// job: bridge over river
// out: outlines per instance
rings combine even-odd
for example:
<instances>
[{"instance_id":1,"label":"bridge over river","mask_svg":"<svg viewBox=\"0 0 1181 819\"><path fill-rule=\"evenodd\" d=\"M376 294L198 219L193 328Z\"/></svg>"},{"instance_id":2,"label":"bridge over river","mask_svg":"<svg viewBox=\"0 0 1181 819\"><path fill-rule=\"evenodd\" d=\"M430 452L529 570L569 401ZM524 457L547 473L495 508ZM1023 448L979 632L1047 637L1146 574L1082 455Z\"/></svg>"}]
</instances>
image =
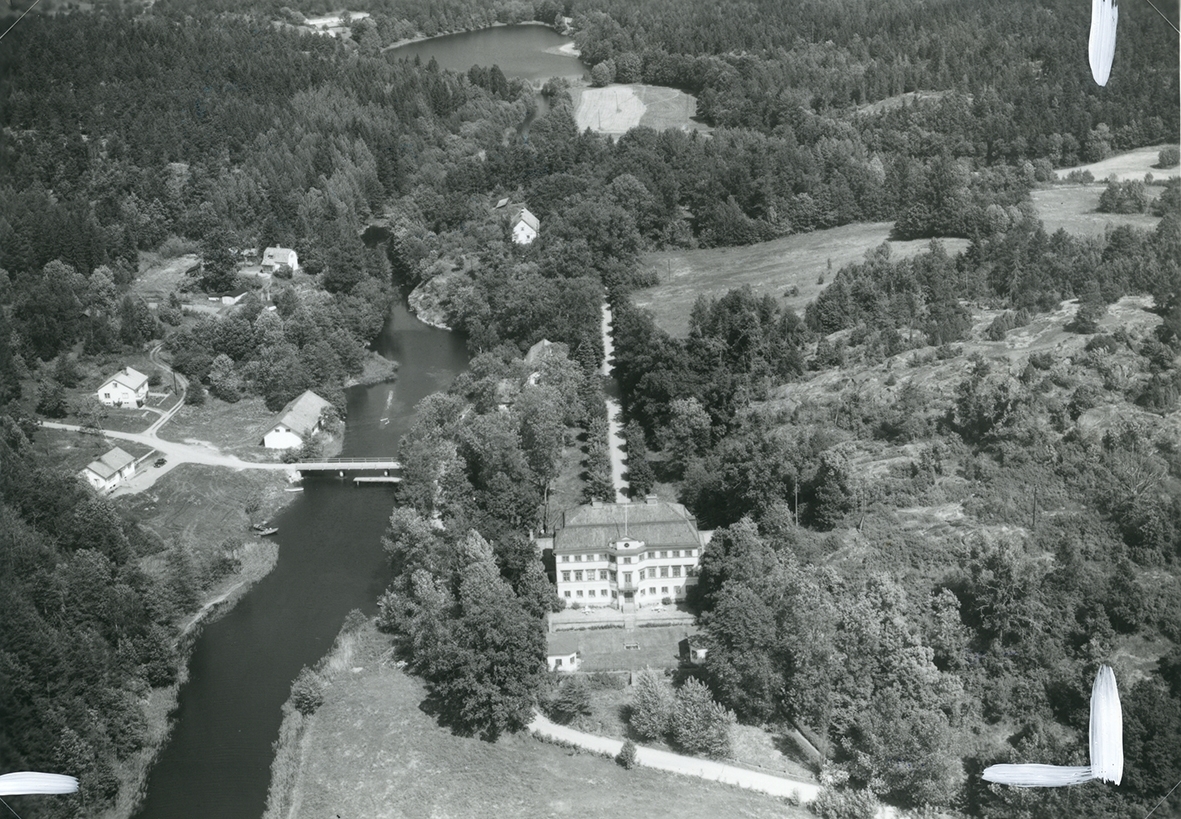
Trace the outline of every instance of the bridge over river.
<instances>
[{"instance_id":1,"label":"bridge over river","mask_svg":"<svg viewBox=\"0 0 1181 819\"><path fill-rule=\"evenodd\" d=\"M309 472L382 471L387 473L391 471L400 471L403 467L399 461L389 458L330 458L313 461L302 461L296 462L290 465L302 473Z\"/></svg>"}]
</instances>

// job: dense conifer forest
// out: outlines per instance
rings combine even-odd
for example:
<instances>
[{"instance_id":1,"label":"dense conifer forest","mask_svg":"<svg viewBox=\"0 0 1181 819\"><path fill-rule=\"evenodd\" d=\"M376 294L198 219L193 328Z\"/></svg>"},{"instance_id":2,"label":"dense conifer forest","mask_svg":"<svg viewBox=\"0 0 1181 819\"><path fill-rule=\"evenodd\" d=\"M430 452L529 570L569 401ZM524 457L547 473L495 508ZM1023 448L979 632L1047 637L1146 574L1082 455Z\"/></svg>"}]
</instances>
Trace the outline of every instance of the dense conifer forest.
<instances>
[{"instance_id":1,"label":"dense conifer forest","mask_svg":"<svg viewBox=\"0 0 1181 819\"><path fill-rule=\"evenodd\" d=\"M605 293L616 313L616 372L622 389L633 491L673 493L715 532L694 598L711 650L701 679L743 722L803 724L829 756L831 817L875 801L981 817L1142 816L1181 775L1181 468L1176 419L1181 386L1181 220L1175 186L1155 199L1160 226L1089 237L1044 230L1028 194L1060 168L1177 138L1178 41L1144 4L1124 4L1115 71L1103 90L1088 77L1086 10L1064 0L784 2L357 0L351 38L301 33L301 18L340 9L324 0L160 0L22 20L0 48L0 617L0 769L45 768L81 772L81 798L23 806L22 816L86 816L115 796L115 764L141 745L143 694L174 679L176 616L194 606L192 568L178 555L165 582L147 579L137 561L165 547L37 457L29 390L53 391L72 359L166 344L177 367L221 402L256 393L276 408L311 386L338 400L400 289L427 291L476 355L470 374L424 404L403 446L414 464L385 543L397 579L381 601L380 625L398 635L444 723L487 738L521 727L542 685L543 616L556 602L530 546L565 447L586 433L585 499L606 497L599 307ZM617 80L673 86L695 94L710 135L638 128L617 139L579 131L562 83L547 84L548 113L520 130L537 106L532 88L488 65L461 74L395 58L382 48L410 37L534 20L569 28L586 61ZM863 221L893 221L896 238L934 239L927 253L895 260L885 248L838 272L802 316L747 290L697 303L687 339L668 336L629 297L655 280L641 262L644 251L738 245ZM314 288L277 286L273 313L255 299L227 319L191 320L169 299L151 309L134 291L142 253L196 254L202 262L184 287L211 295L230 291L242 248L296 246ZM978 772L996 761L1078 764L1085 758L1088 691L1098 662L1114 663L1124 697L1125 784L1022 793L984 785ZM1031 354L1010 368L964 348L1045 321L1070 299L1077 355ZM493 204L503 196L528 203L545 227L532 246L516 247ZM1122 296L1140 297L1157 318L1149 331L1099 326ZM1144 191L1113 187L1107 208L1151 210ZM566 343L566 352L527 367L521 355L540 339ZM956 508L955 526L908 526L929 510ZM1100 410L1127 417L1096 432L1079 418ZM937 239L969 239L968 251L951 257ZM360 240L370 223L389 231L374 247ZM507 681L490 666L494 655L519 672ZM917 91L938 93L922 102L893 99Z\"/></svg>"}]
</instances>

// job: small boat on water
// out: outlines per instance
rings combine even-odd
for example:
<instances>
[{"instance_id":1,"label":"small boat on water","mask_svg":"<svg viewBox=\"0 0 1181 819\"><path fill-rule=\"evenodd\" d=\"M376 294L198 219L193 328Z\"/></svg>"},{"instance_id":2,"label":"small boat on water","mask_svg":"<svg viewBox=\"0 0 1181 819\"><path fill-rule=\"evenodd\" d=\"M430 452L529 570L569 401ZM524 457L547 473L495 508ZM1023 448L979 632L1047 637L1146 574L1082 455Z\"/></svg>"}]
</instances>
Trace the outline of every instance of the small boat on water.
<instances>
[{"instance_id":1,"label":"small boat on water","mask_svg":"<svg viewBox=\"0 0 1181 819\"><path fill-rule=\"evenodd\" d=\"M252 524L251 529L255 532L262 536L266 536L276 534L279 528L275 527L270 527L265 524L259 523Z\"/></svg>"},{"instance_id":2,"label":"small boat on water","mask_svg":"<svg viewBox=\"0 0 1181 819\"><path fill-rule=\"evenodd\" d=\"M264 529L257 530L260 536L267 536L275 534L279 531L277 527L272 527Z\"/></svg>"},{"instance_id":3,"label":"small boat on water","mask_svg":"<svg viewBox=\"0 0 1181 819\"><path fill-rule=\"evenodd\" d=\"M383 427L387 426L390 422L389 413L393 400L394 392L391 388L387 393L387 397L385 405L385 414L380 419L380 426Z\"/></svg>"}]
</instances>

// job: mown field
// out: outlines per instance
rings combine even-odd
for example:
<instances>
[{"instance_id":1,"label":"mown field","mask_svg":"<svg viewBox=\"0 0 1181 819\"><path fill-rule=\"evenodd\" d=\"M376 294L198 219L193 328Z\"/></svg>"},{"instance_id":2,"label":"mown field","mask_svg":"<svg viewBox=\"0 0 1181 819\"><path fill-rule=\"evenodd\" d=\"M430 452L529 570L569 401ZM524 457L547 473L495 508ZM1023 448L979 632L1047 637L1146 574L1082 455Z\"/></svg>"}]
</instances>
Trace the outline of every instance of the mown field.
<instances>
[{"instance_id":1,"label":"mown field","mask_svg":"<svg viewBox=\"0 0 1181 819\"><path fill-rule=\"evenodd\" d=\"M918 254L929 246L929 240L889 241L892 222L858 224L791 236L749 246L660 252L647 254L641 263L658 273L660 285L634 293L635 304L653 311L658 326L675 336L687 336L691 308L700 294L719 298L729 290L749 284L756 293L772 295L799 313L824 289L842 266L863 260L867 252L887 242L894 257ZM949 255L956 255L968 246L967 239L945 239L941 242Z\"/></svg>"},{"instance_id":2,"label":"mown field","mask_svg":"<svg viewBox=\"0 0 1181 819\"><path fill-rule=\"evenodd\" d=\"M602 88L575 87L569 90L574 104L576 122L580 131L588 128L600 133L621 134L636 126L646 126L657 130L676 129L709 131L708 127L692 120L696 113L696 98L677 89L641 84L617 84Z\"/></svg>"},{"instance_id":3,"label":"mown field","mask_svg":"<svg viewBox=\"0 0 1181 819\"><path fill-rule=\"evenodd\" d=\"M368 629L352 655L351 668L340 673L330 687L325 702L310 721L299 749L281 748L278 760L301 766L296 792L291 794L289 819L332 817L470 817L635 816L707 819L730 817L801 819L812 814L770 797L726 786L640 768L628 772L610 760L546 744L524 735L507 736L494 743L456 736L441 727L421 708L425 693L420 683L392 665L386 638Z\"/></svg>"}]
</instances>

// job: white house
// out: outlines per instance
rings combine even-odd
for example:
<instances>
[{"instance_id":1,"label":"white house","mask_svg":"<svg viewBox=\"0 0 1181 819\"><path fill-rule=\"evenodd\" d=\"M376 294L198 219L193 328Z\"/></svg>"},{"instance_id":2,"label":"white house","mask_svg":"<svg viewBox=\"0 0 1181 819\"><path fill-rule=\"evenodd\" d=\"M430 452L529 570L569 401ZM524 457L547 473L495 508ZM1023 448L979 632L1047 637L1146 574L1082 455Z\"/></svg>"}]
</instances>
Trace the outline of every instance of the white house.
<instances>
[{"instance_id":1,"label":"white house","mask_svg":"<svg viewBox=\"0 0 1181 819\"><path fill-rule=\"evenodd\" d=\"M626 611L683 601L691 586L696 584L699 561L712 533L698 530L695 518L681 504L659 500L655 495L650 495L641 503L602 503L598 501L566 511L552 539L558 593L567 603L590 607L612 607Z\"/></svg>"},{"instance_id":2,"label":"white house","mask_svg":"<svg viewBox=\"0 0 1181 819\"><path fill-rule=\"evenodd\" d=\"M148 393L148 376L130 367L126 367L106 380L96 392L99 401L106 406L125 407L139 407L143 405Z\"/></svg>"},{"instance_id":3,"label":"white house","mask_svg":"<svg viewBox=\"0 0 1181 819\"><path fill-rule=\"evenodd\" d=\"M274 449L288 449L298 447L320 427L322 410L329 406L329 402L308 390L286 405L272 428L264 434L262 443L264 447Z\"/></svg>"},{"instance_id":4,"label":"white house","mask_svg":"<svg viewBox=\"0 0 1181 819\"><path fill-rule=\"evenodd\" d=\"M578 647L578 635L568 632L557 632L548 635L547 660L547 670L570 673L578 670L580 663Z\"/></svg>"},{"instance_id":5,"label":"white house","mask_svg":"<svg viewBox=\"0 0 1181 819\"><path fill-rule=\"evenodd\" d=\"M135 473L135 458L120 448L116 447L105 454L99 459L92 462L80 472L80 476L86 479L97 491L108 491L114 488L120 483L133 477Z\"/></svg>"},{"instance_id":6,"label":"white house","mask_svg":"<svg viewBox=\"0 0 1181 819\"><path fill-rule=\"evenodd\" d=\"M264 252L261 267L263 272L273 274L280 270L286 270L293 274L299 271L298 257L294 250L280 247L267 247Z\"/></svg>"},{"instance_id":7,"label":"white house","mask_svg":"<svg viewBox=\"0 0 1181 819\"><path fill-rule=\"evenodd\" d=\"M510 224L512 235L512 239L515 243L525 245L529 244L537 237L539 230L539 220L524 205L514 206Z\"/></svg>"}]
</instances>

